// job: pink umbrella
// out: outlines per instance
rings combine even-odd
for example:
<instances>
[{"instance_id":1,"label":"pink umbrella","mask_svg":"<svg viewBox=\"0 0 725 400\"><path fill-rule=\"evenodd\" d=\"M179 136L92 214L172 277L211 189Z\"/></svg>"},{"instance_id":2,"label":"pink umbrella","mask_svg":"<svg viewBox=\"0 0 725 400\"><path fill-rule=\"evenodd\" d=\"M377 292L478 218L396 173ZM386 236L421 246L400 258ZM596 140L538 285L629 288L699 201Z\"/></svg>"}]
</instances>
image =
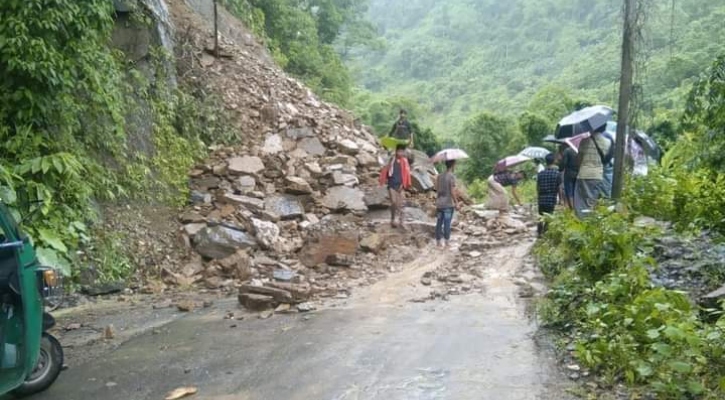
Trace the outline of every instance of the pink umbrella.
<instances>
[{"instance_id":1,"label":"pink umbrella","mask_svg":"<svg viewBox=\"0 0 725 400\"><path fill-rule=\"evenodd\" d=\"M450 160L455 160L466 159L470 156L464 151L460 149L454 149L446 149L439 152L431 158L431 161L435 163L438 162L444 162Z\"/></svg>"},{"instance_id":2,"label":"pink umbrella","mask_svg":"<svg viewBox=\"0 0 725 400\"><path fill-rule=\"evenodd\" d=\"M570 147L577 152L580 144L583 139L590 137L590 132L586 132L581 134L568 138L562 140Z\"/></svg>"},{"instance_id":3,"label":"pink umbrella","mask_svg":"<svg viewBox=\"0 0 725 400\"><path fill-rule=\"evenodd\" d=\"M496 172L500 172L512 167L526 162L532 160L531 158L525 156L519 155L515 155L513 156L509 156L497 162L494 168Z\"/></svg>"}]
</instances>

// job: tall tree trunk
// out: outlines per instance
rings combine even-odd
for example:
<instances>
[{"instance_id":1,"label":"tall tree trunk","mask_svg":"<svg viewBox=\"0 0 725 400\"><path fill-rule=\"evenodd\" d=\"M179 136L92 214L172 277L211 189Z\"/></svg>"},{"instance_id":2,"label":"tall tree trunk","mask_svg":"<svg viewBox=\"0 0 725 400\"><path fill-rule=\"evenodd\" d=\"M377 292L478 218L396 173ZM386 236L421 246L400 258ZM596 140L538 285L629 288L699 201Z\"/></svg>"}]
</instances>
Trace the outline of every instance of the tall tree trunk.
<instances>
[{"instance_id":1,"label":"tall tree trunk","mask_svg":"<svg viewBox=\"0 0 725 400\"><path fill-rule=\"evenodd\" d=\"M612 192L612 198L616 200L620 198L623 188L624 170L625 144L628 128L630 99L632 92L633 73L635 14L635 2L640 0L624 0L624 23L622 49L621 71L616 139L614 173Z\"/></svg>"},{"instance_id":2,"label":"tall tree trunk","mask_svg":"<svg viewBox=\"0 0 725 400\"><path fill-rule=\"evenodd\" d=\"M217 58L219 56L218 35L218 19L217 4L217 0L213 0L213 4L214 24L214 54Z\"/></svg>"}]
</instances>

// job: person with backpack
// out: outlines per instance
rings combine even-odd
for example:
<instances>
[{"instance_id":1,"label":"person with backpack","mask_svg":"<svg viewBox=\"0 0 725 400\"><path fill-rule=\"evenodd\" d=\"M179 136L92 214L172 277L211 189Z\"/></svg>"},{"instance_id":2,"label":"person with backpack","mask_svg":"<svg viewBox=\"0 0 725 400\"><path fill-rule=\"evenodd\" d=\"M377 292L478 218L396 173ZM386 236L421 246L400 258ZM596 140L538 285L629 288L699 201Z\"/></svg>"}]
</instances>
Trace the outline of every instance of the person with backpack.
<instances>
[{"instance_id":1,"label":"person with backpack","mask_svg":"<svg viewBox=\"0 0 725 400\"><path fill-rule=\"evenodd\" d=\"M407 111L402 108L399 112L399 116L397 121L394 124L389 134L393 138L404 141L408 141L406 147L414 147L414 136L412 128L410 123L407 118Z\"/></svg>"},{"instance_id":2,"label":"person with backpack","mask_svg":"<svg viewBox=\"0 0 725 400\"><path fill-rule=\"evenodd\" d=\"M582 218L590 212L594 210L599 199L606 195L606 187L604 181L604 166L611 162L613 154L613 149L612 142L603 136L606 126L605 124L591 131L591 136L581 141L578 154L578 172L575 190L574 203L574 207L577 217Z\"/></svg>"}]
</instances>

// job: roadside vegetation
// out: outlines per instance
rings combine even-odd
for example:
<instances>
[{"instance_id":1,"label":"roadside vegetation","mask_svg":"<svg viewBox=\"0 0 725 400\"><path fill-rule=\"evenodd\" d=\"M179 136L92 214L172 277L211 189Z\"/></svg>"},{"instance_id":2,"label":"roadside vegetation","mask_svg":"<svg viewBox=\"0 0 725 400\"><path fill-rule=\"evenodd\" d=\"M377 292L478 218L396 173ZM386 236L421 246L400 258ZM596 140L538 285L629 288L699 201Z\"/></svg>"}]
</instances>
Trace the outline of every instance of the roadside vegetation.
<instances>
[{"instance_id":1,"label":"roadside vegetation","mask_svg":"<svg viewBox=\"0 0 725 400\"><path fill-rule=\"evenodd\" d=\"M647 176L629 180L624 197L616 212L602 208L590 219L581 221L566 213L552 218L549 232L535 249L541 269L551 281L551 290L538 307L545 324L562 332L571 342L574 357L605 386L624 381L639 395L652 394L659 399L681 399L690 398L719 399L725 397L725 318L719 305L701 306L684 291L659 287L650 280L650 272L658 268L652 254L652 243L663 231L654 224L635 224L637 217L649 217L670 223L680 235L700 235L703 231L721 242L725 234L725 192L722 156L725 145L725 57L720 57L694 86L687 100L687 109L676 129L684 133L673 143L660 166ZM713 285L725 283L722 274L715 271Z\"/></svg>"}]
</instances>

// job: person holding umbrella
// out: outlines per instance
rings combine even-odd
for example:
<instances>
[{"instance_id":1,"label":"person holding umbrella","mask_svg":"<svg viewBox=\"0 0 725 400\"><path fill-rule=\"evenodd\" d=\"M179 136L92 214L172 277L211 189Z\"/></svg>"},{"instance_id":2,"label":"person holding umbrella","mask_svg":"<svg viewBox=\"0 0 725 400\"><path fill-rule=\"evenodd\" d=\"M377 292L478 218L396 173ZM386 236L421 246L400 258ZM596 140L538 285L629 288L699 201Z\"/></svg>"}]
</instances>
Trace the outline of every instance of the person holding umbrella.
<instances>
[{"instance_id":1,"label":"person holding umbrella","mask_svg":"<svg viewBox=\"0 0 725 400\"><path fill-rule=\"evenodd\" d=\"M579 171L577 177L574 200L574 207L577 217L581 218L594 209L598 200L606 194L606 188L604 182L604 166L608 164L611 160L611 150L612 143L602 135L606 128L606 123L593 129L589 137L583 139L579 145L578 160Z\"/></svg>"},{"instance_id":2,"label":"person holding umbrella","mask_svg":"<svg viewBox=\"0 0 725 400\"><path fill-rule=\"evenodd\" d=\"M445 248L449 247L451 232L451 225L455 209L458 207L458 202L456 190L455 177L453 173L456 165L456 160L445 160L446 171L438 175L435 186L437 195L436 206L436 212L437 218L435 234L437 248L442 246L442 240L445 240Z\"/></svg>"}]
</instances>

